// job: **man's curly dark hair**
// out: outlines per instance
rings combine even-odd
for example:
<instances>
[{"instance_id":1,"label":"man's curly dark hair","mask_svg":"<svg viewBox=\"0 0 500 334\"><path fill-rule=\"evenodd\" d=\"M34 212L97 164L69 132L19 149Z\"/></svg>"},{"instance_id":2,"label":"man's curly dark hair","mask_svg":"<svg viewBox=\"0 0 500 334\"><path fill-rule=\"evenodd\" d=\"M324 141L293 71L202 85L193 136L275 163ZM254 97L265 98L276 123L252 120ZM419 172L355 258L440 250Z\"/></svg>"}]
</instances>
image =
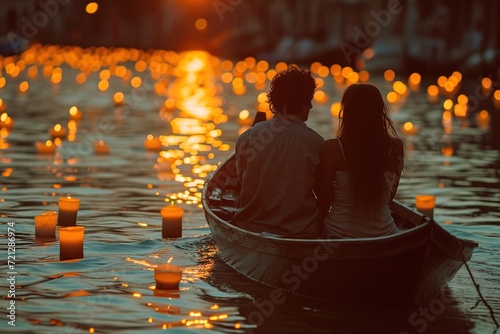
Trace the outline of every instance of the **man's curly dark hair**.
<instances>
[{"instance_id":1,"label":"man's curly dark hair","mask_svg":"<svg viewBox=\"0 0 500 334\"><path fill-rule=\"evenodd\" d=\"M282 113L284 106L287 106L287 113L294 114L298 114L300 111L302 106L309 104L314 96L316 88L316 82L312 75L311 71L304 69L299 69L296 65L291 65L285 70L279 71L273 78L270 84L270 90L267 96L270 108L273 113Z\"/></svg>"}]
</instances>

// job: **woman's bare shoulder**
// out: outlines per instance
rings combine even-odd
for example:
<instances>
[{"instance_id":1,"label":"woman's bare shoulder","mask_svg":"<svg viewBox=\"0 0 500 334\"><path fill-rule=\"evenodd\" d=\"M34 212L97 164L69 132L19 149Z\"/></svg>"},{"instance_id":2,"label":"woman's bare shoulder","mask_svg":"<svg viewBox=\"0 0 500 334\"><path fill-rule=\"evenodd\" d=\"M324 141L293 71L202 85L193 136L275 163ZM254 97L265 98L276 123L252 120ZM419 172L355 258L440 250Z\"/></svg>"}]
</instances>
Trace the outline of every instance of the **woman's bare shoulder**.
<instances>
[{"instance_id":1,"label":"woman's bare shoulder","mask_svg":"<svg viewBox=\"0 0 500 334\"><path fill-rule=\"evenodd\" d=\"M332 165L337 170L345 170L345 165L342 153L341 152L340 143L338 138L332 138L334 139L329 139L325 141L322 152L322 160L328 164Z\"/></svg>"}]
</instances>

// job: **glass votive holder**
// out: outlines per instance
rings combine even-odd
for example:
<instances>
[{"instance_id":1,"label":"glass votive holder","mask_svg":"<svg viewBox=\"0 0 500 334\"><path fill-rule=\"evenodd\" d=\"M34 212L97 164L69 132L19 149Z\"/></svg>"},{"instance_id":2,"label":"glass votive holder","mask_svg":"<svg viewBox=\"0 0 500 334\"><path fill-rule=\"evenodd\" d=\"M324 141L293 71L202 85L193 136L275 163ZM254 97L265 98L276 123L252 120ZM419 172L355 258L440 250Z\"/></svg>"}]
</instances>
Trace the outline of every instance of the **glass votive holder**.
<instances>
[{"instance_id":1,"label":"glass votive holder","mask_svg":"<svg viewBox=\"0 0 500 334\"><path fill-rule=\"evenodd\" d=\"M154 276L156 283L156 289L170 290L174 289L178 289L179 283L181 279L182 275L182 271L180 267L168 263L156 266L154 269Z\"/></svg>"},{"instance_id":2,"label":"glass votive holder","mask_svg":"<svg viewBox=\"0 0 500 334\"><path fill-rule=\"evenodd\" d=\"M58 213L55 211L48 211L34 217L35 223L35 237L50 238L55 237L55 231L57 223Z\"/></svg>"},{"instance_id":3,"label":"glass votive holder","mask_svg":"<svg viewBox=\"0 0 500 334\"><path fill-rule=\"evenodd\" d=\"M80 200L78 198L66 197L60 197L58 201L59 214L58 215L58 226L75 226L77 219L77 212L78 214Z\"/></svg>"},{"instance_id":4,"label":"glass votive holder","mask_svg":"<svg viewBox=\"0 0 500 334\"><path fill-rule=\"evenodd\" d=\"M420 194L422 195L417 195L415 198L416 205L416 209L423 214L426 215L432 219L434 218L434 212L436 196L432 195L424 194Z\"/></svg>"},{"instance_id":5,"label":"glass votive holder","mask_svg":"<svg viewBox=\"0 0 500 334\"><path fill-rule=\"evenodd\" d=\"M182 237L182 221L184 210L177 206L173 205L169 205L161 208L162 224L162 238L177 238Z\"/></svg>"},{"instance_id":6,"label":"glass votive holder","mask_svg":"<svg viewBox=\"0 0 500 334\"><path fill-rule=\"evenodd\" d=\"M57 211L47 211L39 215L35 216L35 236L45 238L51 238L56 236L57 214Z\"/></svg>"},{"instance_id":7,"label":"glass votive holder","mask_svg":"<svg viewBox=\"0 0 500 334\"><path fill-rule=\"evenodd\" d=\"M59 230L60 256L60 260L64 260L79 259L84 257L83 247L84 241L84 227L80 226L70 226L68 227L59 227L58 232Z\"/></svg>"}]
</instances>

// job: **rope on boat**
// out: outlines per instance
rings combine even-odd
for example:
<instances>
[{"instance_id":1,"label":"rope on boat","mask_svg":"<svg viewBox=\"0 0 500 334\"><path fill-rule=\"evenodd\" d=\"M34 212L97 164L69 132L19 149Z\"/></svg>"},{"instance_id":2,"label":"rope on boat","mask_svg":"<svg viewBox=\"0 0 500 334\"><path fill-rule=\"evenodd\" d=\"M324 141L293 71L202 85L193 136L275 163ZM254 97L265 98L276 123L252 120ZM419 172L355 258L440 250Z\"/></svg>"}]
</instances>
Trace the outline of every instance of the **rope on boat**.
<instances>
[{"instance_id":1,"label":"rope on boat","mask_svg":"<svg viewBox=\"0 0 500 334\"><path fill-rule=\"evenodd\" d=\"M482 301L488 309L491 317L496 326L496 328L500 328L499 324L496 319L492 308L491 307L484 298L480 290L479 285L480 284L477 284L469 267L466 260L465 259L463 253L463 251L460 252L462 259L462 260L465 265L473 283L479 295L480 299L476 304L476 305L471 308L472 309L478 306L479 302Z\"/></svg>"}]
</instances>

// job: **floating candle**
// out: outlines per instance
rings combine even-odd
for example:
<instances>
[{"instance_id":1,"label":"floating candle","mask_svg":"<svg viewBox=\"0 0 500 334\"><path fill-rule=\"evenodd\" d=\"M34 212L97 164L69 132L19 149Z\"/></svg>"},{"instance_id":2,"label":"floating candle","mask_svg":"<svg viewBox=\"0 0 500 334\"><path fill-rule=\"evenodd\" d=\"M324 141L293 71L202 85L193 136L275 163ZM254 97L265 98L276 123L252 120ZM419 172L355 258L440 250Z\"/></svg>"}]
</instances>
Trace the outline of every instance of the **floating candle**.
<instances>
[{"instance_id":1,"label":"floating candle","mask_svg":"<svg viewBox=\"0 0 500 334\"><path fill-rule=\"evenodd\" d=\"M418 133L418 129L414 124L410 122L406 122L403 126L403 131L404 133L409 135L413 135L417 133Z\"/></svg>"},{"instance_id":2,"label":"floating candle","mask_svg":"<svg viewBox=\"0 0 500 334\"><path fill-rule=\"evenodd\" d=\"M56 124L54 127L49 130L49 133L52 138L66 138L67 134L67 130L60 125L61 124Z\"/></svg>"},{"instance_id":3,"label":"floating candle","mask_svg":"<svg viewBox=\"0 0 500 334\"><path fill-rule=\"evenodd\" d=\"M37 150L39 154L54 154L56 150L56 145L50 140L45 141L47 142L37 142L35 143Z\"/></svg>"},{"instance_id":4,"label":"floating candle","mask_svg":"<svg viewBox=\"0 0 500 334\"><path fill-rule=\"evenodd\" d=\"M55 211L48 211L34 217L35 221L35 237L42 237L46 238L55 237L55 228L57 223L57 219L58 213Z\"/></svg>"},{"instance_id":5,"label":"floating candle","mask_svg":"<svg viewBox=\"0 0 500 334\"><path fill-rule=\"evenodd\" d=\"M395 78L395 72L393 70L389 69L384 72L384 79L389 82L394 80Z\"/></svg>"},{"instance_id":6,"label":"floating candle","mask_svg":"<svg viewBox=\"0 0 500 334\"><path fill-rule=\"evenodd\" d=\"M121 92L116 92L113 97L114 105L118 107L118 106L122 106L124 103L124 94Z\"/></svg>"},{"instance_id":7,"label":"floating candle","mask_svg":"<svg viewBox=\"0 0 500 334\"><path fill-rule=\"evenodd\" d=\"M162 148L162 144L161 140L157 137L152 136L154 135L149 134L144 142L144 144L147 150L158 151L160 151Z\"/></svg>"},{"instance_id":8,"label":"floating candle","mask_svg":"<svg viewBox=\"0 0 500 334\"><path fill-rule=\"evenodd\" d=\"M434 215L433 215L435 204L435 202L436 196L432 195L417 195L415 198L417 210L423 214L426 215L432 219L433 219Z\"/></svg>"},{"instance_id":9,"label":"floating candle","mask_svg":"<svg viewBox=\"0 0 500 334\"><path fill-rule=\"evenodd\" d=\"M110 149L108 145L102 140L100 140L100 141L94 144L94 149L96 154L103 155L109 154L110 153Z\"/></svg>"},{"instance_id":10,"label":"floating candle","mask_svg":"<svg viewBox=\"0 0 500 334\"><path fill-rule=\"evenodd\" d=\"M433 104L438 102L439 88L435 85L430 85L427 89L428 99L429 103Z\"/></svg>"},{"instance_id":11,"label":"floating candle","mask_svg":"<svg viewBox=\"0 0 500 334\"><path fill-rule=\"evenodd\" d=\"M58 229L59 233L60 251L60 260L64 260L79 259L84 257L83 247L84 239L84 227L80 226L71 226L69 227L61 227Z\"/></svg>"},{"instance_id":12,"label":"floating candle","mask_svg":"<svg viewBox=\"0 0 500 334\"><path fill-rule=\"evenodd\" d=\"M182 219L184 211L183 209L174 205L164 206L161 210L162 220L162 238L177 238L182 236Z\"/></svg>"},{"instance_id":13,"label":"floating candle","mask_svg":"<svg viewBox=\"0 0 500 334\"><path fill-rule=\"evenodd\" d=\"M238 122L242 125L251 125L253 122L252 118L250 117L250 113L249 111L245 109L240 112L238 118Z\"/></svg>"},{"instance_id":14,"label":"floating candle","mask_svg":"<svg viewBox=\"0 0 500 334\"><path fill-rule=\"evenodd\" d=\"M19 84L19 88L18 89L19 93L23 94L27 93L27 92L29 88L29 83L26 81L24 81Z\"/></svg>"},{"instance_id":15,"label":"floating candle","mask_svg":"<svg viewBox=\"0 0 500 334\"><path fill-rule=\"evenodd\" d=\"M498 89L494 91L493 96L493 101L495 108L500 108L500 90Z\"/></svg>"},{"instance_id":16,"label":"floating candle","mask_svg":"<svg viewBox=\"0 0 500 334\"><path fill-rule=\"evenodd\" d=\"M0 116L0 128L4 128L8 130L11 130L14 124L14 122L12 118L5 112L2 112Z\"/></svg>"},{"instance_id":17,"label":"floating candle","mask_svg":"<svg viewBox=\"0 0 500 334\"><path fill-rule=\"evenodd\" d=\"M410 88L414 91L418 91L421 80L421 76L420 74L415 72L410 75L408 81Z\"/></svg>"},{"instance_id":18,"label":"floating candle","mask_svg":"<svg viewBox=\"0 0 500 334\"><path fill-rule=\"evenodd\" d=\"M156 283L156 289L177 289L182 276L182 271L180 267L167 263L162 265L158 265L154 270L154 276Z\"/></svg>"},{"instance_id":19,"label":"floating candle","mask_svg":"<svg viewBox=\"0 0 500 334\"><path fill-rule=\"evenodd\" d=\"M79 207L80 200L78 198L64 197L60 197L58 201L59 208L58 221L58 226L72 226L76 225L77 215Z\"/></svg>"},{"instance_id":20,"label":"floating candle","mask_svg":"<svg viewBox=\"0 0 500 334\"><path fill-rule=\"evenodd\" d=\"M486 110L481 110L476 116L476 120L477 124L479 127L487 129L489 126L490 119L489 112Z\"/></svg>"},{"instance_id":21,"label":"floating candle","mask_svg":"<svg viewBox=\"0 0 500 334\"><path fill-rule=\"evenodd\" d=\"M83 114L82 113L76 106L72 106L69 110L69 113L70 119L75 120L79 120L81 119Z\"/></svg>"}]
</instances>

